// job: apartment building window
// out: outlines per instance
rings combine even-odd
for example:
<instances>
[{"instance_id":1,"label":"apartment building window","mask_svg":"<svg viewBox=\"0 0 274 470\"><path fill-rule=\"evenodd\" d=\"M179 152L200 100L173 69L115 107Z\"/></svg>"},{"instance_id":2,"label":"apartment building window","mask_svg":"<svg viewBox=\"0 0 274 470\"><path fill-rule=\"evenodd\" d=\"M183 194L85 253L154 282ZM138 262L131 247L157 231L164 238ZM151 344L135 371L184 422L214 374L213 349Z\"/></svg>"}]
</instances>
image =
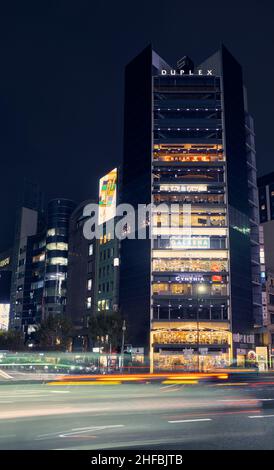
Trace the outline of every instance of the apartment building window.
<instances>
[{"instance_id":1,"label":"apartment building window","mask_svg":"<svg viewBox=\"0 0 274 470\"><path fill-rule=\"evenodd\" d=\"M93 298L89 297L87 299L87 308L90 309L91 309L92 303L92 299Z\"/></svg>"},{"instance_id":2,"label":"apartment building window","mask_svg":"<svg viewBox=\"0 0 274 470\"><path fill-rule=\"evenodd\" d=\"M93 244L89 244L89 246L88 250L89 256L92 256L93 254Z\"/></svg>"},{"instance_id":3,"label":"apartment building window","mask_svg":"<svg viewBox=\"0 0 274 470\"><path fill-rule=\"evenodd\" d=\"M88 279L87 286L87 287L89 291L92 290L92 279Z\"/></svg>"}]
</instances>

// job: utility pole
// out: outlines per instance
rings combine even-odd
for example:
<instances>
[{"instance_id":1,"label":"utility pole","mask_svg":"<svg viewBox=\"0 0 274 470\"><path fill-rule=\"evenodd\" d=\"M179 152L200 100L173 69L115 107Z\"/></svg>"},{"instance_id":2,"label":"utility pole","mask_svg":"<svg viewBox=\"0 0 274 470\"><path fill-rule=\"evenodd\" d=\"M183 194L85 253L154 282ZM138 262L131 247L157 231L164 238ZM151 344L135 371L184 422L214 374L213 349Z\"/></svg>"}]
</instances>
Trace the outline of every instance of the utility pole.
<instances>
[{"instance_id":1,"label":"utility pole","mask_svg":"<svg viewBox=\"0 0 274 470\"><path fill-rule=\"evenodd\" d=\"M198 369L198 373L200 370L200 354L199 345L200 341L199 328L199 303L198 301L197 318L197 357Z\"/></svg>"},{"instance_id":2,"label":"utility pole","mask_svg":"<svg viewBox=\"0 0 274 470\"><path fill-rule=\"evenodd\" d=\"M123 372L124 362L124 346L125 338L126 324L124 319L122 329L122 339L121 356L121 372Z\"/></svg>"}]
</instances>

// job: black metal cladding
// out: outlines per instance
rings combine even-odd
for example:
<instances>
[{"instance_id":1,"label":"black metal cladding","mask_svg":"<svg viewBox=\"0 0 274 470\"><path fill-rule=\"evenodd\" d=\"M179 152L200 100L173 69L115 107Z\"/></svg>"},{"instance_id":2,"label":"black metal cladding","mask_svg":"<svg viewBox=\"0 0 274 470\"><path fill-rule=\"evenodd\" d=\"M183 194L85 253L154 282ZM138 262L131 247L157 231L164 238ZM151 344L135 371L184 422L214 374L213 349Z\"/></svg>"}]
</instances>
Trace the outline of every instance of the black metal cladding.
<instances>
[{"instance_id":1,"label":"black metal cladding","mask_svg":"<svg viewBox=\"0 0 274 470\"><path fill-rule=\"evenodd\" d=\"M131 204L135 207L142 203L149 204L151 196L151 154L152 110L151 106L152 100L152 50L150 45L126 67L125 80L124 133L123 189L123 202ZM135 344L148 344L149 331L150 287L150 239L145 240L124 240L121 244L120 297L121 310L127 321L128 342L134 340Z\"/></svg>"},{"instance_id":2,"label":"black metal cladding","mask_svg":"<svg viewBox=\"0 0 274 470\"><path fill-rule=\"evenodd\" d=\"M232 326L234 332L246 331L253 326L252 295L251 250L248 218L249 214L248 191L248 178L246 148L244 103L242 68L223 45L222 55L224 110L225 132L225 143L227 163L227 182L228 188L230 252L231 288ZM238 214L244 215L239 219ZM240 225L236 222L241 219Z\"/></svg>"}]
</instances>

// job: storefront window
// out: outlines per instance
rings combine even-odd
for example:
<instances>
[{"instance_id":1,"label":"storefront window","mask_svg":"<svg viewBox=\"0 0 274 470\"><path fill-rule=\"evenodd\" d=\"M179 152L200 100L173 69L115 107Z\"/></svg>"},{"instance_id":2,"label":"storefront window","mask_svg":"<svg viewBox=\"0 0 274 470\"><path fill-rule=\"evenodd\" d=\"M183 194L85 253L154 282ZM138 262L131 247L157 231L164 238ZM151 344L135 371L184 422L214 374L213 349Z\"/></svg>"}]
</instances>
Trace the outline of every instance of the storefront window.
<instances>
[{"instance_id":1,"label":"storefront window","mask_svg":"<svg viewBox=\"0 0 274 470\"><path fill-rule=\"evenodd\" d=\"M216 331L194 330L183 330L181 331L158 331L153 334L153 344L194 344L200 343L198 344L218 345L229 344L229 332L220 330Z\"/></svg>"},{"instance_id":2,"label":"storefront window","mask_svg":"<svg viewBox=\"0 0 274 470\"><path fill-rule=\"evenodd\" d=\"M152 263L152 270L155 271L185 272L193 271L194 272L207 272L220 272L227 271L228 268L226 260L208 260L194 259L190 260L178 258L172 259L154 259Z\"/></svg>"},{"instance_id":3,"label":"storefront window","mask_svg":"<svg viewBox=\"0 0 274 470\"><path fill-rule=\"evenodd\" d=\"M164 295L168 294L175 295L194 295L199 297L204 296L202 297L211 296L223 296L227 295L227 289L226 285L220 284L210 284L192 283L194 284L186 283L158 283L153 285L153 294Z\"/></svg>"}]
</instances>

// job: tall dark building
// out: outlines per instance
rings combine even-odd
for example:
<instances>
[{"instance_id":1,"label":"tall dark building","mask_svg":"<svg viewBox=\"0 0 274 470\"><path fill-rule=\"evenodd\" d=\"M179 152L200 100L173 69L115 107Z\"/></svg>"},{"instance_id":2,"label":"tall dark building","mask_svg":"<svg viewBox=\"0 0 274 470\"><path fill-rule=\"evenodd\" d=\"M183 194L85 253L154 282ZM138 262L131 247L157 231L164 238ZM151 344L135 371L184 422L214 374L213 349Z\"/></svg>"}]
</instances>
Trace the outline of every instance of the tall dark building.
<instances>
[{"instance_id":1,"label":"tall dark building","mask_svg":"<svg viewBox=\"0 0 274 470\"><path fill-rule=\"evenodd\" d=\"M123 201L137 208L138 204L155 204L149 221L153 239L122 241L120 299L122 313L127 318L128 340L136 346L150 345L151 368L196 367L202 363L204 368L226 364L237 357L239 363L244 361L250 348L254 347L253 325L262 322L259 251L258 204L253 122L248 112L241 67L223 45L220 50L196 68L188 57L179 60L176 67L171 67L149 47L136 57L126 68L125 85L123 191ZM165 204L165 210L159 210L159 204ZM175 216L179 222L175 228L173 221Z\"/></svg>"}]
</instances>

